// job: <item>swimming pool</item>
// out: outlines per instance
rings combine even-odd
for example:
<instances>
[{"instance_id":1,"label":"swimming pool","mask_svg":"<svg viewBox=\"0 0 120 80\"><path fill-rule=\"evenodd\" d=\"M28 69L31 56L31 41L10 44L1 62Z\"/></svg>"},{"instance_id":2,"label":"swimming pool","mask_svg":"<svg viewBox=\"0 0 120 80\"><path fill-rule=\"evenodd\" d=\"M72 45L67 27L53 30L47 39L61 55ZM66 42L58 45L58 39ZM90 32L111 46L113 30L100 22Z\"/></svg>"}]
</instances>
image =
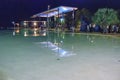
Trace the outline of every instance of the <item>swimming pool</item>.
<instances>
[{"instance_id":1,"label":"swimming pool","mask_svg":"<svg viewBox=\"0 0 120 80\"><path fill-rule=\"evenodd\" d=\"M113 37L109 36L97 35L93 35L85 33L81 34L67 33L62 32L62 33L53 32L49 32L49 36L24 36L24 34L18 34L14 36L13 35L12 31L0 31L0 80L120 80L120 38ZM62 56L60 55L64 52Z\"/></svg>"}]
</instances>

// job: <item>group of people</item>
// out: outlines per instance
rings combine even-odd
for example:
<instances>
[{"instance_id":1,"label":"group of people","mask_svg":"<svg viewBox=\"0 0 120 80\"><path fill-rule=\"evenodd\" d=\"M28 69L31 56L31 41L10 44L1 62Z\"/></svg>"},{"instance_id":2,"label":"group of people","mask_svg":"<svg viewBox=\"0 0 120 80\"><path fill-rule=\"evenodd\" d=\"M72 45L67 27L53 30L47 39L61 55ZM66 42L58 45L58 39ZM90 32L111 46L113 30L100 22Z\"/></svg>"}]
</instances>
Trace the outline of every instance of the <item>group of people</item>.
<instances>
[{"instance_id":1,"label":"group of people","mask_svg":"<svg viewBox=\"0 0 120 80\"><path fill-rule=\"evenodd\" d=\"M101 26L94 24L84 25L86 24L80 26L80 31L85 32L96 32L109 33L120 33L120 26L116 25L102 26Z\"/></svg>"}]
</instances>

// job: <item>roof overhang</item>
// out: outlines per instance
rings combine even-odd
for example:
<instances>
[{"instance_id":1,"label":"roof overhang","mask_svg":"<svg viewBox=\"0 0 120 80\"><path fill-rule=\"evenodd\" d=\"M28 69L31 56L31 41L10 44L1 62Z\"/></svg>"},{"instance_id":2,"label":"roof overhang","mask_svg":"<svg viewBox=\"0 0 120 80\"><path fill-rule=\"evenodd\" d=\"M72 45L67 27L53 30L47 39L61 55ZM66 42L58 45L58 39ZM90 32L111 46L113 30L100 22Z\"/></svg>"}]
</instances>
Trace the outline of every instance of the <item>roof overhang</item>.
<instances>
[{"instance_id":1,"label":"roof overhang","mask_svg":"<svg viewBox=\"0 0 120 80\"><path fill-rule=\"evenodd\" d=\"M57 16L59 14L70 12L78 9L75 7L61 6L59 7L57 7L43 12L33 15L31 18L42 17L48 17Z\"/></svg>"}]
</instances>

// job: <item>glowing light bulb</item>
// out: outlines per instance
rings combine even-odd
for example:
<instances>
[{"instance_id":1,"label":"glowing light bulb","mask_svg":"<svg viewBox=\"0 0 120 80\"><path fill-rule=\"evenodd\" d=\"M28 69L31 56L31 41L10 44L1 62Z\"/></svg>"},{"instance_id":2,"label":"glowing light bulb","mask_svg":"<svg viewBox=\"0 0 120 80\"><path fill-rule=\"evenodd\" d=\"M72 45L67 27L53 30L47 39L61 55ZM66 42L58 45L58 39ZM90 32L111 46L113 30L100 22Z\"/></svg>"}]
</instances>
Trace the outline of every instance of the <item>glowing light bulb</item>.
<instances>
[{"instance_id":1,"label":"glowing light bulb","mask_svg":"<svg viewBox=\"0 0 120 80\"><path fill-rule=\"evenodd\" d=\"M35 22L32 24L35 26L37 26L37 23Z\"/></svg>"}]
</instances>

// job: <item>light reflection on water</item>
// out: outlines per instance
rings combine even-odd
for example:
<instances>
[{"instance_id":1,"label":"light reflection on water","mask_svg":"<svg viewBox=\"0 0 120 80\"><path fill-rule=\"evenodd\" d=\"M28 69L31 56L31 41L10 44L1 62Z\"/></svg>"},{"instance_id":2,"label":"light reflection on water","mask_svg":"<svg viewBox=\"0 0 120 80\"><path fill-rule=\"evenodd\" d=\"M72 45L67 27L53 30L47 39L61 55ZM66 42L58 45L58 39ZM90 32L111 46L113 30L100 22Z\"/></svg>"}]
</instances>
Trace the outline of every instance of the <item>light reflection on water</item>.
<instances>
[{"instance_id":1,"label":"light reflection on water","mask_svg":"<svg viewBox=\"0 0 120 80\"><path fill-rule=\"evenodd\" d=\"M34 28L36 29L30 29L26 28L22 30L21 31L16 29L16 30L13 31L13 36L17 35L21 35L21 34L26 37L27 36L36 36L34 37L39 36L46 36L46 31L44 30L41 31L41 30Z\"/></svg>"},{"instance_id":2,"label":"light reflection on water","mask_svg":"<svg viewBox=\"0 0 120 80\"><path fill-rule=\"evenodd\" d=\"M115 78L120 76L119 75L119 68L120 64L116 61L119 61L120 57L120 38L114 38L106 36L93 35L85 34L64 33L49 32L49 35L43 36L26 36L25 38L23 33L18 34L20 35L11 36L13 32L5 32L0 36L1 41L0 42L0 69L1 69L7 73L8 74L5 74L0 71L0 76L2 76L0 79L3 77L3 80L7 80L5 77L7 76L14 80L31 80L34 78L35 80L53 80L57 79L62 80L66 80L66 78L61 78L66 75L67 76L67 80L79 80L79 79L83 80L87 78L93 80L99 80L100 78L103 80L103 78L99 77L99 75L104 77L104 80L119 80ZM53 55L54 51L49 49L55 49L55 47L57 48L58 47L66 51L73 53L77 54L76 55L63 58L58 61L56 60L57 56ZM43 47L42 46L41 42L47 42L45 41L49 41L54 47L49 48ZM63 76L59 77L58 74ZM84 78L82 77L81 76L86 76ZM82 75L80 76L76 76L77 75ZM71 79L71 75L73 75L72 77ZM68 75L65 74L67 73Z\"/></svg>"}]
</instances>

